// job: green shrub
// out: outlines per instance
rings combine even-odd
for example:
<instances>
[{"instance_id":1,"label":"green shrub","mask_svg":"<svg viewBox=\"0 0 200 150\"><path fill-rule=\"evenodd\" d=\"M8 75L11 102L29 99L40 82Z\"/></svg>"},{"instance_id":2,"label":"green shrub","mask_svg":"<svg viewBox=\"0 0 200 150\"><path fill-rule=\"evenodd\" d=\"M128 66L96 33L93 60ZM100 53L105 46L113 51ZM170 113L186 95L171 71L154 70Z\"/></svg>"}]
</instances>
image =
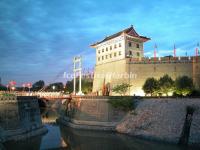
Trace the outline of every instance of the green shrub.
<instances>
[{"instance_id":1,"label":"green shrub","mask_svg":"<svg viewBox=\"0 0 200 150\"><path fill-rule=\"evenodd\" d=\"M159 82L159 89L160 93L165 94L167 97L169 93L172 92L173 92L174 88L174 82L171 77L166 74L165 76L164 74L164 76L160 78L158 82Z\"/></svg>"},{"instance_id":2,"label":"green shrub","mask_svg":"<svg viewBox=\"0 0 200 150\"><path fill-rule=\"evenodd\" d=\"M200 96L200 90L194 89L193 90L189 96Z\"/></svg>"},{"instance_id":3,"label":"green shrub","mask_svg":"<svg viewBox=\"0 0 200 150\"><path fill-rule=\"evenodd\" d=\"M184 96L187 96L191 94L194 89L193 81L192 78L185 76L180 76L182 77L178 77L175 81L175 90L176 94Z\"/></svg>"},{"instance_id":4,"label":"green shrub","mask_svg":"<svg viewBox=\"0 0 200 150\"><path fill-rule=\"evenodd\" d=\"M114 87L112 90L112 91L121 95L121 96L126 94L127 90L128 92L128 88L129 88L132 86L126 83L123 83L115 86Z\"/></svg>"},{"instance_id":5,"label":"green shrub","mask_svg":"<svg viewBox=\"0 0 200 150\"><path fill-rule=\"evenodd\" d=\"M142 88L146 95L147 93L147 95L150 94L151 96L156 95L156 94L159 90L159 85L158 80L157 80L154 78L147 78Z\"/></svg>"},{"instance_id":6,"label":"green shrub","mask_svg":"<svg viewBox=\"0 0 200 150\"><path fill-rule=\"evenodd\" d=\"M11 96L15 96L15 94L7 93L4 93L0 94L0 96L8 97Z\"/></svg>"},{"instance_id":7,"label":"green shrub","mask_svg":"<svg viewBox=\"0 0 200 150\"><path fill-rule=\"evenodd\" d=\"M134 97L120 97L120 99L116 98L118 99L112 99L114 98L109 99L108 103L109 103L115 108L116 108L127 111L135 109L135 102L133 98Z\"/></svg>"}]
</instances>

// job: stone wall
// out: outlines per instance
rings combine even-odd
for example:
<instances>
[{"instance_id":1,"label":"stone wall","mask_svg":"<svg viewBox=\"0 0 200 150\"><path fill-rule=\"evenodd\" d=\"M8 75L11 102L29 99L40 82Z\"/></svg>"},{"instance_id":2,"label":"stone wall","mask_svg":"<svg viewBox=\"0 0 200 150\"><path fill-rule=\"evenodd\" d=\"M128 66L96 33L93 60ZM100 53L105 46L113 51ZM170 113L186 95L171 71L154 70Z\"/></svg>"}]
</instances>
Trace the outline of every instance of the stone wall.
<instances>
[{"instance_id":1,"label":"stone wall","mask_svg":"<svg viewBox=\"0 0 200 150\"><path fill-rule=\"evenodd\" d=\"M2 141L11 140L17 140L21 138L22 137L28 137L33 135L36 133L38 134L37 130L41 132L42 133L46 132L46 129L43 127L40 116L40 112L38 102L36 97L24 96L14 97L16 96L1 96L0 99L0 131L1 129L0 139L2 139ZM32 132L34 131L35 133Z\"/></svg>"},{"instance_id":2,"label":"stone wall","mask_svg":"<svg viewBox=\"0 0 200 150\"><path fill-rule=\"evenodd\" d=\"M136 109L132 112L127 115L117 126L117 131L121 133L125 133L136 136L144 137L148 139L160 140L169 142L178 143L182 132L186 116L186 110L187 106L191 106L191 107L195 108L194 115L193 113L191 128L190 127L189 144L200 145L200 98L188 99L186 98L180 99L164 98L162 99L149 99L139 100Z\"/></svg>"},{"instance_id":3,"label":"stone wall","mask_svg":"<svg viewBox=\"0 0 200 150\"><path fill-rule=\"evenodd\" d=\"M127 60L123 59L122 60L110 62L105 64L97 65L96 64L94 73L93 88L93 92L99 91L102 90L102 89L104 82L107 83L111 83L111 85L123 82L123 81L127 81L123 78L115 78L110 76L109 74L115 73L118 74L122 74L126 73L126 61Z\"/></svg>"},{"instance_id":4,"label":"stone wall","mask_svg":"<svg viewBox=\"0 0 200 150\"><path fill-rule=\"evenodd\" d=\"M167 61L169 60L164 60L160 61L158 60L154 63L153 59L149 60L141 61L143 60L133 61L129 59L124 59L98 65L95 66L95 71L93 85L93 92L101 91L104 83L106 84L110 82L111 88L116 85L119 84L124 83L128 83L132 85L130 89L131 90L127 92L127 95L136 95L143 96L144 94L142 87L143 86L146 79L150 77L154 77L158 79L162 76L166 74L167 74L174 79L178 78L177 77L185 75L192 78L196 87L200 89L200 61L196 62L196 58L194 57L190 58L188 57L184 57L179 60L173 61L174 60ZM116 93L112 93L112 91L111 91L110 95L116 95ZM133 76L129 77L131 78L127 77L129 73ZM200 57L197 59L200 60ZM163 59L165 58L160 58Z\"/></svg>"},{"instance_id":5,"label":"stone wall","mask_svg":"<svg viewBox=\"0 0 200 150\"><path fill-rule=\"evenodd\" d=\"M86 128L91 129L89 126L95 126L100 129L104 128L105 129L115 129L115 127L121 120L125 115L126 113L123 111L118 111L120 110L114 108L108 103L109 97L104 97L100 96L96 97L90 96L85 96L81 97L74 97L71 103L71 112L72 112L69 117L70 117L70 123L72 123L76 125L80 125L78 128L81 126L83 127L85 125Z\"/></svg>"},{"instance_id":6,"label":"stone wall","mask_svg":"<svg viewBox=\"0 0 200 150\"><path fill-rule=\"evenodd\" d=\"M0 126L2 130L12 130L20 128L20 123L18 107L17 102L17 98L14 96L10 96L8 97L0 97Z\"/></svg>"}]
</instances>

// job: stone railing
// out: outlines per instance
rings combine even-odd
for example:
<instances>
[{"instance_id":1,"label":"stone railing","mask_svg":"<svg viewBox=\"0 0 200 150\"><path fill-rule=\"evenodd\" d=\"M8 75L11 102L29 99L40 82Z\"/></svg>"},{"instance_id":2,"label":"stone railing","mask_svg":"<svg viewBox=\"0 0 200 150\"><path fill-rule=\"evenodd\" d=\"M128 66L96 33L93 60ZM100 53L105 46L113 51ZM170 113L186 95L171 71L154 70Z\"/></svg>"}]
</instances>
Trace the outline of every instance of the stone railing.
<instances>
[{"instance_id":1,"label":"stone railing","mask_svg":"<svg viewBox=\"0 0 200 150\"><path fill-rule=\"evenodd\" d=\"M3 101L16 101L17 99L17 97L15 96L0 96L0 102Z\"/></svg>"}]
</instances>

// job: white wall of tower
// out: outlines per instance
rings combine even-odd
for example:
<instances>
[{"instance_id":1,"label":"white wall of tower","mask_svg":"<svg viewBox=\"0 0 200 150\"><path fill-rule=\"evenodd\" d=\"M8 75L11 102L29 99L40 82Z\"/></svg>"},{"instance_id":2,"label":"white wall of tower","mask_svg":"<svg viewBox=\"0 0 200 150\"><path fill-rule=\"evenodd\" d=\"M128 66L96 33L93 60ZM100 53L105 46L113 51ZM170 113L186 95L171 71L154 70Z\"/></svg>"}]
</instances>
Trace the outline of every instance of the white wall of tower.
<instances>
[{"instance_id":1,"label":"white wall of tower","mask_svg":"<svg viewBox=\"0 0 200 150\"><path fill-rule=\"evenodd\" d=\"M126 57L131 55L131 57L136 58L140 58L144 56L143 51L143 42L139 40L136 38L131 37L125 34L123 34L119 36L110 40L109 40L97 45L96 48L96 65L102 64L119 60L126 58Z\"/></svg>"},{"instance_id":2,"label":"white wall of tower","mask_svg":"<svg viewBox=\"0 0 200 150\"><path fill-rule=\"evenodd\" d=\"M125 57L125 40L124 35L121 35L121 36L114 38L108 41L104 42L100 44L96 47L96 63L97 65L118 60L126 58Z\"/></svg>"}]
</instances>

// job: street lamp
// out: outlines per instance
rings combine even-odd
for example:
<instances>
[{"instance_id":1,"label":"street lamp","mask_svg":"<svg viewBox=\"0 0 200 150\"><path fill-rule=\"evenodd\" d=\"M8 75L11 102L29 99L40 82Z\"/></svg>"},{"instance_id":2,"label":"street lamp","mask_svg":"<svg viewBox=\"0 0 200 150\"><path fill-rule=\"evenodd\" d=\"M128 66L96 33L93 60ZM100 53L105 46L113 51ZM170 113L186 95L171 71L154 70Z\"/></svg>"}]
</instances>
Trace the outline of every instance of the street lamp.
<instances>
[{"instance_id":1,"label":"street lamp","mask_svg":"<svg viewBox=\"0 0 200 150\"><path fill-rule=\"evenodd\" d=\"M16 90L15 89L14 85L12 88L11 86L12 91Z\"/></svg>"},{"instance_id":2,"label":"street lamp","mask_svg":"<svg viewBox=\"0 0 200 150\"><path fill-rule=\"evenodd\" d=\"M55 85L52 86L53 92L55 89Z\"/></svg>"}]
</instances>

